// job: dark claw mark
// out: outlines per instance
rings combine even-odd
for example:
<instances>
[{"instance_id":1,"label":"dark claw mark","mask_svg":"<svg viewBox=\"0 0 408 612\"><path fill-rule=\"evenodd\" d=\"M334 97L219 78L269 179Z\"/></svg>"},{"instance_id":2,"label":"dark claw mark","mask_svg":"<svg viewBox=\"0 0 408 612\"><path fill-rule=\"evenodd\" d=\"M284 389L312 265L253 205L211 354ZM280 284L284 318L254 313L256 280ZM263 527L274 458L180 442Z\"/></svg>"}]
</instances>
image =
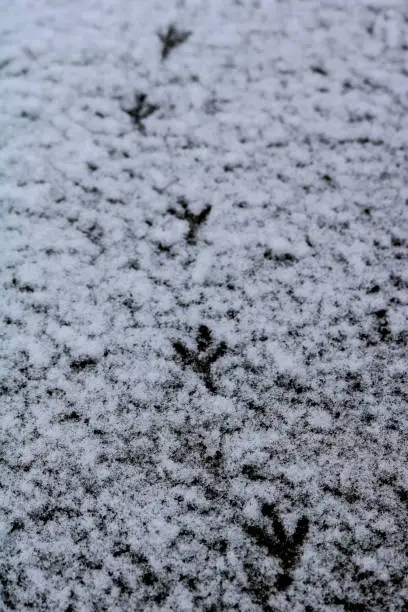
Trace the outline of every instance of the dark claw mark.
<instances>
[{"instance_id":1,"label":"dark claw mark","mask_svg":"<svg viewBox=\"0 0 408 612\"><path fill-rule=\"evenodd\" d=\"M145 93L135 94L135 107L128 109L123 109L131 118L140 131L144 132L145 128L143 122L147 118L159 109L159 105L149 103L147 99L147 95Z\"/></svg>"},{"instance_id":2,"label":"dark claw mark","mask_svg":"<svg viewBox=\"0 0 408 612\"><path fill-rule=\"evenodd\" d=\"M97 223L93 223L91 226L85 229L78 228L78 230L84 234L94 245L100 246L100 244L104 234L103 229Z\"/></svg>"},{"instance_id":3,"label":"dark claw mark","mask_svg":"<svg viewBox=\"0 0 408 612\"><path fill-rule=\"evenodd\" d=\"M168 210L169 214L175 215L175 217L188 223L189 227L187 235L187 242L190 244L195 244L197 233L200 227L207 219L211 211L211 205L207 204L201 212L197 214L192 213L188 208L188 203L186 199L182 197L178 199L178 203L182 210L182 211L171 208Z\"/></svg>"},{"instance_id":4,"label":"dark claw mark","mask_svg":"<svg viewBox=\"0 0 408 612\"><path fill-rule=\"evenodd\" d=\"M195 360L194 355L185 345L178 341L173 343L173 347L174 349L178 354L186 365L193 366Z\"/></svg>"},{"instance_id":5,"label":"dark claw mark","mask_svg":"<svg viewBox=\"0 0 408 612\"><path fill-rule=\"evenodd\" d=\"M24 522L20 519L14 519L10 529L9 534L19 531L24 529Z\"/></svg>"},{"instance_id":6,"label":"dark claw mark","mask_svg":"<svg viewBox=\"0 0 408 612\"><path fill-rule=\"evenodd\" d=\"M271 522L273 529L273 536L263 526L247 525L244 527L247 533L256 541L257 545L267 549L269 555L276 557L280 560L282 571L278 576L275 586L278 590L284 590L288 588L292 582L292 572L299 559L303 545L309 530L309 519L304 515L298 520L294 534L290 536L287 534L284 526L273 504L263 503L261 510L262 515Z\"/></svg>"},{"instance_id":7,"label":"dark claw mark","mask_svg":"<svg viewBox=\"0 0 408 612\"><path fill-rule=\"evenodd\" d=\"M202 379L208 390L212 393L216 393L216 387L213 380L211 370L211 365L220 358L227 353L227 347L226 343L222 341L215 348L213 342L211 330L206 325L200 325L196 338L197 351L192 351L185 346L182 342L178 341L173 343L173 347L185 365L191 367Z\"/></svg>"},{"instance_id":8,"label":"dark claw mark","mask_svg":"<svg viewBox=\"0 0 408 612\"><path fill-rule=\"evenodd\" d=\"M204 325L200 325L197 336L196 340L198 352L203 352L208 349L212 342L212 335L211 331L208 327Z\"/></svg>"},{"instance_id":9,"label":"dark claw mark","mask_svg":"<svg viewBox=\"0 0 408 612\"><path fill-rule=\"evenodd\" d=\"M168 28L166 32L159 32L158 35L162 45L161 58L163 62L169 55L172 50L183 43L188 39L191 34L191 31L184 31L178 30L172 23Z\"/></svg>"}]
</instances>

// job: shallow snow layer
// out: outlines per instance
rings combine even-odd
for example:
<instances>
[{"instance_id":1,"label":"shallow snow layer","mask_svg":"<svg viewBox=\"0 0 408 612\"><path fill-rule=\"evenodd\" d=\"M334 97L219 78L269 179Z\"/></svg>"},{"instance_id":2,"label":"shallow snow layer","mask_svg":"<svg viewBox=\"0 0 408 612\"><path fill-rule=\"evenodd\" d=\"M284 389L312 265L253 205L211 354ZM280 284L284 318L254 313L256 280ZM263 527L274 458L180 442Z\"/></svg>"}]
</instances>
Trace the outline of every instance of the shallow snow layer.
<instances>
[{"instance_id":1,"label":"shallow snow layer","mask_svg":"<svg viewBox=\"0 0 408 612\"><path fill-rule=\"evenodd\" d=\"M0 353L1 477L1 608L89 612L107 610L218 610L269 611L406 610L408 600L406 519L408 506L407 432L408 250L408 12L402 1L264 0L137 0L17 0L13 3L0 0L1 349Z\"/></svg>"}]
</instances>

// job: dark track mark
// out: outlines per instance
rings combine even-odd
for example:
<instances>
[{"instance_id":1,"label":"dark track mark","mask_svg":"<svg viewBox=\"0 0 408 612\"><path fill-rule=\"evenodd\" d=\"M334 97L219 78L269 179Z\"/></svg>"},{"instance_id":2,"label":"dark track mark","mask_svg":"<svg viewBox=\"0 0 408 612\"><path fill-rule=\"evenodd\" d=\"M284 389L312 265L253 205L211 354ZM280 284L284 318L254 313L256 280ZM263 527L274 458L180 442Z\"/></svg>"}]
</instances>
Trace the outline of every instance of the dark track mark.
<instances>
[{"instance_id":1,"label":"dark track mark","mask_svg":"<svg viewBox=\"0 0 408 612\"><path fill-rule=\"evenodd\" d=\"M137 312L140 308L140 307L133 299L129 297L130 298L126 298L122 303L125 307L129 309L129 311L133 314Z\"/></svg>"},{"instance_id":2,"label":"dark track mark","mask_svg":"<svg viewBox=\"0 0 408 612\"><path fill-rule=\"evenodd\" d=\"M178 210L174 208L171 208L167 211L178 219L188 222L189 230L187 236L187 242L190 244L195 244L198 231L200 227L207 219L211 211L211 205L207 204L201 212L197 214L192 213L188 208L188 201L182 197L178 199L178 203L182 210Z\"/></svg>"},{"instance_id":3,"label":"dark track mark","mask_svg":"<svg viewBox=\"0 0 408 612\"><path fill-rule=\"evenodd\" d=\"M244 567L247 578L248 587L245 589L249 594L253 602L259 605L263 612L277 612L269 605L268 601L270 596L271 586L261 573L255 563L245 560ZM216 607L213 612L217 612Z\"/></svg>"},{"instance_id":4,"label":"dark track mark","mask_svg":"<svg viewBox=\"0 0 408 612\"><path fill-rule=\"evenodd\" d=\"M70 365L70 368L75 371L78 372L82 371L86 369L95 367L97 363L97 360L92 358L82 358L84 359L80 359L72 361Z\"/></svg>"},{"instance_id":5,"label":"dark track mark","mask_svg":"<svg viewBox=\"0 0 408 612\"><path fill-rule=\"evenodd\" d=\"M212 96L205 102L203 108L205 113L212 116L217 114L221 109L218 100L214 97Z\"/></svg>"},{"instance_id":6,"label":"dark track mark","mask_svg":"<svg viewBox=\"0 0 408 612\"><path fill-rule=\"evenodd\" d=\"M310 386L304 385L295 378L286 374L281 373L276 376L274 381L276 385L280 388L284 389L286 391L293 391L299 395L306 393L310 390Z\"/></svg>"},{"instance_id":7,"label":"dark track mark","mask_svg":"<svg viewBox=\"0 0 408 612\"><path fill-rule=\"evenodd\" d=\"M38 116L36 114L28 112L29 111L21 111L20 116L20 117L24 118L29 119L32 121L36 121L38 118Z\"/></svg>"},{"instance_id":8,"label":"dark track mark","mask_svg":"<svg viewBox=\"0 0 408 612\"><path fill-rule=\"evenodd\" d=\"M347 489L341 489L335 486L330 486L326 484L322 487L323 492L328 493L334 497L345 500L348 504L354 504L360 500L360 497L356 491L351 488L346 490Z\"/></svg>"},{"instance_id":9,"label":"dark track mark","mask_svg":"<svg viewBox=\"0 0 408 612\"><path fill-rule=\"evenodd\" d=\"M405 505L408 510L408 491L401 487L398 487L394 489L394 490L400 502Z\"/></svg>"},{"instance_id":10,"label":"dark track mark","mask_svg":"<svg viewBox=\"0 0 408 612\"><path fill-rule=\"evenodd\" d=\"M9 65L12 61L12 59L7 59L0 62L0 71L2 70Z\"/></svg>"},{"instance_id":11,"label":"dark track mark","mask_svg":"<svg viewBox=\"0 0 408 612\"><path fill-rule=\"evenodd\" d=\"M57 506L53 507L46 505L41 508L37 510L30 512L29 516L33 521L38 522L45 524L55 519L57 515L61 515L65 517L71 518L79 516L79 511L69 507L61 507Z\"/></svg>"},{"instance_id":12,"label":"dark track mark","mask_svg":"<svg viewBox=\"0 0 408 612\"><path fill-rule=\"evenodd\" d=\"M364 392L364 387L363 380L361 374L358 372L349 371L345 373L344 380L348 383L348 387L351 392Z\"/></svg>"},{"instance_id":13,"label":"dark track mark","mask_svg":"<svg viewBox=\"0 0 408 612\"><path fill-rule=\"evenodd\" d=\"M25 526L23 521L20 519L14 519L11 526L9 533L10 534L14 533L14 532L23 530Z\"/></svg>"},{"instance_id":14,"label":"dark track mark","mask_svg":"<svg viewBox=\"0 0 408 612\"><path fill-rule=\"evenodd\" d=\"M26 284L20 285L15 277L12 280L12 286L19 289L20 292L33 293L35 289L28 284Z\"/></svg>"},{"instance_id":15,"label":"dark track mark","mask_svg":"<svg viewBox=\"0 0 408 612\"><path fill-rule=\"evenodd\" d=\"M103 228L96 222L92 224L92 225L85 229L77 228L82 233L94 244L101 247L101 241L103 237L104 233Z\"/></svg>"},{"instance_id":16,"label":"dark track mark","mask_svg":"<svg viewBox=\"0 0 408 612\"><path fill-rule=\"evenodd\" d=\"M382 342L387 343L391 341L392 337L392 333L389 324L388 317L388 313L387 309L381 309L372 313L377 319L377 332Z\"/></svg>"},{"instance_id":17,"label":"dark track mark","mask_svg":"<svg viewBox=\"0 0 408 612\"><path fill-rule=\"evenodd\" d=\"M172 50L186 41L192 33L190 31L186 31L178 30L175 25L171 24L168 27L166 32L159 32L158 35L160 40L162 44L161 56L161 60L164 61L168 57Z\"/></svg>"},{"instance_id":18,"label":"dark track mark","mask_svg":"<svg viewBox=\"0 0 408 612\"><path fill-rule=\"evenodd\" d=\"M327 174L326 174L322 176L322 179L328 183L328 184L332 184L333 180L331 176Z\"/></svg>"},{"instance_id":19,"label":"dark track mark","mask_svg":"<svg viewBox=\"0 0 408 612\"><path fill-rule=\"evenodd\" d=\"M341 606L345 612L367 612L367 608L365 604L363 604L356 602L352 602L345 598L341 598L336 596L329 601L325 601L325 603L333 604L337 606Z\"/></svg>"},{"instance_id":20,"label":"dark track mark","mask_svg":"<svg viewBox=\"0 0 408 612\"><path fill-rule=\"evenodd\" d=\"M120 204L124 205L125 203L122 199L116 198L107 198L107 202L111 203L112 204Z\"/></svg>"},{"instance_id":21,"label":"dark track mark","mask_svg":"<svg viewBox=\"0 0 408 612\"><path fill-rule=\"evenodd\" d=\"M11 581L2 573L0 574L1 596L1 601L8 609L12 610L16 610L16 606L12 597L10 590L11 585Z\"/></svg>"},{"instance_id":22,"label":"dark track mark","mask_svg":"<svg viewBox=\"0 0 408 612\"><path fill-rule=\"evenodd\" d=\"M404 280L402 277L397 275L391 274L390 279L391 282L394 287L399 290L408 288L408 281Z\"/></svg>"},{"instance_id":23,"label":"dark track mark","mask_svg":"<svg viewBox=\"0 0 408 612\"><path fill-rule=\"evenodd\" d=\"M137 566L142 569L142 573L141 580L144 585L149 588L149 596L159 603L167 598L168 594L168 588L161 580L159 576L154 572L146 556L142 553L133 550L128 543L118 541L113 544L112 555L115 558L127 557L132 566ZM120 589L123 594L129 594L133 593L133 589L126 584L123 579L119 577L119 582L114 583Z\"/></svg>"},{"instance_id":24,"label":"dark track mark","mask_svg":"<svg viewBox=\"0 0 408 612\"><path fill-rule=\"evenodd\" d=\"M287 145L283 142L278 141L276 142L271 142L267 144L267 148L282 148L286 146Z\"/></svg>"},{"instance_id":25,"label":"dark track mark","mask_svg":"<svg viewBox=\"0 0 408 612\"><path fill-rule=\"evenodd\" d=\"M265 481L268 479L258 472L255 466L249 464L245 464L242 468L242 474L246 476L249 480L254 481Z\"/></svg>"},{"instance_id":26,"label":"dark track mark","mask_svg":"<svg viewBox=\"0 0 408 612\"><path fill-rule=\"evenodd\" d=\"M408 246L408 241L402 238L395 236L394 235L391 239L391 245L394 247L403 247Z\"/></svg>"},{"instance_id":27,"label":"dark track mark","mask_svg":"<svg viewBox=\"0 0 408 612\"><path fill-rule=\"evenodd\" d=\"M319 66L312 66L311 69L312 72L323 76L328 76L328 72L321 67Z\"/></svg>"},{"instance_id":28,"label":"dark track mark","mask_svg":"<svg viewBox=\"0 0 408 612\"><path fill-rule=\"evenodd\" d=\"M66 392L62 389L55 387L57 388L48 388L46 389L46 393L48 397L56 397L61 398L66 395Z\"/></svg>"},{"instance_id":29,"label":"dark track mark","mask_svg":"<svg viewBox=\"0 0 408 612\"><path fill-rule=\"evenodd\" d=\"M131 588L127 582L122 576L117 576L119 577L112 577L112 582L119 590L121 595L128 596L130 596L133 592L132 588Z\"/></svg>"},{"instance_id":30,"label":"dark track mark","mask_svg":"<svg viewBox=\"0 0 408 612\"><path fill-rule=\"evenodd\" d=\"M275 586L279 591L283 591L287 589L293 581L292 573L294 568L300 557L303 545L309 530L309 519L304 515L298 520L295 530L292 536L288 535L282 522L273 504L264 503L261 509L262 515L272 524L273 532L272 536L265 527L253 525L244 525L245 530L255 541L257 545L267 549L269 555L276 557L280 560L282 571L277 577Z\"/></svg>"},{"instance_id":31,"label":"dark track mark","mask_svg":"<svg viewBox=\"0 0 408 612\"><path fill-rule=\"evenodd\" d=\"M142 582L146 585L153 585L158 582L158 579L156 575L151 571L148 571L144 573L142 577Z\"/></svg>"},{"instance_id":32,"label":"dark track mark","mask_svg":"<svg viewBox=\"0 0 408 612\"><path fill-rule=\"evenodd\" d=\"M157 248L160 253L163 253L168 255L169 256L173 255L172 254L172 247L168 245L158 242L157 244Z\"/></svg>"},{"instance_id":33,"label":"dark track mark","mask_svg":"<svg viewBox=\"0 0 408 612\"><path fill-rule=\"evenodd\" d=\"M375 116L370 113L367 112L363 114L353 113L349 113L349 122L352 123L360 123L366 121L370 122L374 120Z\"/></svg>"},{"instance_id":34,"label":"dark track mark","mask_svg":"<svg viewBox=\"0 0 408 612\"><path fill-rule=\"evenodd\" d=\"M357 138L353 139L354 138L342 139L338 140L337 143L338 144L342 145L343 144L355 143L363 145L370 144L374 146L380 146L384 144L384 140L380 139L378 139L374 140L366 137L359 137L361 138Z\"/></svg>"},{"instance_id":35,"label":"dark track mark","mask_svg":"<svg viewBox=\"0 0 408 612\"><path fill-rule=\"evenodd\" d=\"M105 435L106 432L100 429L94 429L93 428L92 433L97 436L101 436L101 437Z\"/></svg>"},{"instance_id":36,"label":"dark track mark","mask_svg":"<svg viewBox=\"0 0 408 612\"><path fill-rule=\"evenodd\" d=\"M74 411L71 412L71 413L63 415L60 419L59 421L62 422L67 422L69 421L78 422L81 420L81 416L78 412Z\"/></svg>"},{"instance_id":37,"label":"dark track mark","mask_svg":"<svg viewBox=\"0 0 408 612\"><path fill-rule=\"evenodd\" d=\"M159 109L159 105L149 103L147 98L147 94L143 93L135 94L135 106L129 109L123 109L131 118L140 131L144 133L145 131L145 127L143 121L150 116Z\"/></svg>"},{"instance_id":38,"label":"dark track mark","mask_svg":"<svg viewBox=\"0 0 408 612\"><path fill-rule=\"evenodd\" d=\"M277 253L273 252L273 250L269 248L265 250L263 255L265 259L269 260L273 260L280 263L292 263L296 261L296 256L289 252L283 253Z\"/></svg>"},{"instance_id":39,"label":"dark track mark","mask_svg":"<svg viewBox=\"0 0 408 612\"><path fill-rule=\"evenodd\" d=\"M132 269L136 271L140 270L140 265L137 259L130 259L127 265L129 269Z\"/></svg>"},{"instance_id":40,"label":"dark track mark","mask_svg":"<svg viewBox=\"0 0 408 612\"><path fill-rule=\"evenodd\" d=\"M182 342L178 341L173 343L173 347L185 365L191 367L202 379L207 389L212 393L216 393L216 388L212 376L211 368L212 364L224 355L227 351L227 347L226 343L222 341L215 347L211 331L206 325L200 325L196 338L197 351L192 351L185 346Z\"/></svg>"}]
</instances>

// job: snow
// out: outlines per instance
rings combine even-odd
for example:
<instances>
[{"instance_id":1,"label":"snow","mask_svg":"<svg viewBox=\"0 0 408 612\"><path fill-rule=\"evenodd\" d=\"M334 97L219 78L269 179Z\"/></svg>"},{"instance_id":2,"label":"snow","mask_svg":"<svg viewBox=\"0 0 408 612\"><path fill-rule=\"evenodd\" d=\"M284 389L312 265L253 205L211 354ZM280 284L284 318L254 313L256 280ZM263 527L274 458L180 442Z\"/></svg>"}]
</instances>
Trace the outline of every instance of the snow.
<instances>
[{"instance_id":1,"label":"snow","mask_svg":"<svg viewBox=\"0 0 408 612\"><path fill-rule=\"evenodd\" d=\"M407 452L408 230L408 15L404 2L311 0L169 0L80 0L18 0L12 5L0 0L0 318L0 431L2 467L0 505L0 610L111 610L275 610L279 611L404 610L408 604L406 516L408 488Z\"/></svg>"}]
</instances>

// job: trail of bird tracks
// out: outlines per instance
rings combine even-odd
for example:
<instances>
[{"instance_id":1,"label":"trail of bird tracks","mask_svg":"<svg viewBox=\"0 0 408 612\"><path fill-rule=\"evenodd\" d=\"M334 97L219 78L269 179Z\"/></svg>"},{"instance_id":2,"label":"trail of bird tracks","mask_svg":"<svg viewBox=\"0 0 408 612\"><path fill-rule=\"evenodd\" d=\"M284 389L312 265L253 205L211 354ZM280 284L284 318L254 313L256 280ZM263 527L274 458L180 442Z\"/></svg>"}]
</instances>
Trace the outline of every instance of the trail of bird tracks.
<instances>
[{"instance_id":1,"label":"trail of bird tracks","mask_svg":"<svg viewBox=\"0 0 408 612\"><path fill-rule=\"evenodd\" d=\"M406 610L408 598L406 521L408 498L407 446L408 234L408 14L402 2L272 1L43 1L0 2L0 273L1 609L73 612L149 610L265 611Z\"/></svg>"}]
</instances>

